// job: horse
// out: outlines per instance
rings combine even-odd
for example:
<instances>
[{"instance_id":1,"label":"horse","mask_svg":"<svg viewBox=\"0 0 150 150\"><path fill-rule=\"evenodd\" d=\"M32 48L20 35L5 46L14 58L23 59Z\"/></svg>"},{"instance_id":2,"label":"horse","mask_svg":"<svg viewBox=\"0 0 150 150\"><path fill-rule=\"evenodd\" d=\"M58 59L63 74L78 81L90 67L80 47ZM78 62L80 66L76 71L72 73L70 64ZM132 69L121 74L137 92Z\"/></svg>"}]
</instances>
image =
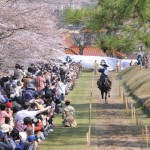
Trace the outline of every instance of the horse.
<instances>
[{"instance_id":1,"label":"horse","mask_svg":"<svg viewBox=\"0 0 150 150\"><path fill-rule=\"evenodd\" d=\"M106 75L102 74L99 80L97 80L97 85L101 92L102 99L104 99L104 93L105 95L105 103L107 103L107 94L109 98L110 97L111 83L111 82Z\"/></svg>"}]
</instances>

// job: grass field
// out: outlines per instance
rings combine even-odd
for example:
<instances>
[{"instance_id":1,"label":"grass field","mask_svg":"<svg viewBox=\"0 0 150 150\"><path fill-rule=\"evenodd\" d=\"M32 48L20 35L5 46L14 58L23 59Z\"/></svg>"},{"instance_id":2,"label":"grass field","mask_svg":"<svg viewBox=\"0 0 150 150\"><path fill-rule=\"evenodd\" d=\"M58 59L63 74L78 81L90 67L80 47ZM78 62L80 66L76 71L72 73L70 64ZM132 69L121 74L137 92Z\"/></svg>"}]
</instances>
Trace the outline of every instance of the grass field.
<instances>
[{"instance_id":1,"label":"grass field","mask_svg":"<svg viewBox=\"0 0 150 150\"><path fill-rule=\"evenodd\" d=\"M122 73L118 76L122 78L122 82L130 92L132 94L137 98L135 99L140 99L144 106L149 110L150 110L150 87L149 89L150 85L150 69L148 69L142 68L141 71L139 66L135 67L131 67L122 72Z\"/></svg>"},{"instance_id":2,"label":"grass field","mask_svg":"<svg viewBox=\"0 0 150 150\"><path fill-rule=\"evenodd\" d=\"M89 121L88 116L89 118L89 105L90 93L92 76L92 72L86 71L81 74L80 78L76 83L76 85L73 91L70 92L69 95L67 95L65 99L67 100L67 99L71 101L71 105L74 106L74 107L76 111L76 116L77 124L78 124L76 128L68 128L62 127L62 122L61 115L56 115L56 117L54 119L54 123L56 127L55 126L54 132L49 135L46 139L46 140L40 143L40 150L85 150L86 148L86 134L88 130L88 125ZM96 105L94 103L93 105L92 122L94 123L96 119L95 116L96 109ZM94 131L92 135L94 138L94 133L95 135Z\"/></svg>"},{"instance_id":3,"label":"grass field","mask_svg":"<svg viewBox=\"0 0 150 150\"><path fill-rule=\"evenodd\" d=\"M149 122L150 116L150 69L148 69L142 68L141 70L139 66L135 66L137 67L132 67L128 68L120 73L118 77L121 78L121 83L124 87L127 93L128 93L128 97L134 105L138 112L139 117L142 122L146 125L150 127L150 120Z\"/></svg>"}]
</instances>

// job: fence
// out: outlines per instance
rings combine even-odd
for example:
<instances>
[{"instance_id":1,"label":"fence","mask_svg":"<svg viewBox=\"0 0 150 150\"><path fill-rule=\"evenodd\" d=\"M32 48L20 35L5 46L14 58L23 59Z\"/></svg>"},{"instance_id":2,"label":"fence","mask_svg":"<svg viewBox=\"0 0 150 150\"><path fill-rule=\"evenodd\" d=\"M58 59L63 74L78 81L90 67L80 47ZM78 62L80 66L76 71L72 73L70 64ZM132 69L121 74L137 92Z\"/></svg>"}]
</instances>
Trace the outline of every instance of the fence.
<instances>
[{"instance_id":1,"label":"fence","mask_svg":"<svg viewBox=\"0 0 150 150\"><path fill-rule=\"evenodd\" d=\"M86 134L87 144L87 150L90 150L91 144L91 118L92 110L92 106L93 92L93 87L94 75L94 71L92 75L91 87L90 94L89 107L89 122L88 133Z\"/></svg>"},{"instance_id":2,"label":"fence","mask_svg":"<svg viewBox=\"0 0 150 150\"><path fill-rule=\"evenodd\" d=\"M146 147L149 148L149 139L150 131L150 127L149 127L143 123L138 114L138 112L133 103L129 102L129 100L126 93L124 91L114 78L113 83L116 85L114 85L117 92L118 92L121 99L125 107L126 111L130 113L132 120L134 120L141 134L141 136L143 140L146 144Z\"/></svg>"}]
</instances>

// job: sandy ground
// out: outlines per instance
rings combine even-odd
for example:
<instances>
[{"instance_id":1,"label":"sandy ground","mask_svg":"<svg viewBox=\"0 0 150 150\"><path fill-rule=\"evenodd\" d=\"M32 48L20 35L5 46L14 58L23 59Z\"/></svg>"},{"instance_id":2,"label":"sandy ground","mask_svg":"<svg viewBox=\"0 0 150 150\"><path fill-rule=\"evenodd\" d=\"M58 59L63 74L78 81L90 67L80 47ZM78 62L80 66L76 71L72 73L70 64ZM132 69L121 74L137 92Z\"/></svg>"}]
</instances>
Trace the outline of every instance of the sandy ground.
<instances>
[{"instance_id":1,"label":"sandy ground","mask_svg":"<svg viewBox=\"0 0 150 150\"><path fill-rule=\"evenodd\" d=\"M108 103L106 105L104 102L101 98L100 94L99 89L98 90L94 84L94 96L96 97L97 101L97 124L96 126L97 140L94 145L91 149L104 150L141 150L145 146L136 127L133 123L123 106L122 102L119 97L117 91L116 92L114 85L112 88L111 94L111 98L108 99ZM94 81L95 83L96 81L96 77Z\"/></svg>"}]
</instances>

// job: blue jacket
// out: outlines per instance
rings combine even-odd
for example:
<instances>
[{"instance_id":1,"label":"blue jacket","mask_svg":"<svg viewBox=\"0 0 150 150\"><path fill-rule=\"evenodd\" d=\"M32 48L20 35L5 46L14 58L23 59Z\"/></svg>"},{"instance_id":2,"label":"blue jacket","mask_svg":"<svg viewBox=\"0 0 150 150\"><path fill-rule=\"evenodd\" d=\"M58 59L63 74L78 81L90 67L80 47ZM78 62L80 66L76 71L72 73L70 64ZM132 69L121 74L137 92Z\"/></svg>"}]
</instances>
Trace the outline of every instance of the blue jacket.
<instances>
[{"instance_id":1,"label":"blue jacket","mask_svg":"<svg viewBox=\"0 0 150 150\"><path fill-rule=\"evenodd\" d=\"M27 89L25 92L24 96L24 100L29 100L29 101L36 98L38 95L38 94L35 90L31 89Z\"/></svg>"}]
</instances>

